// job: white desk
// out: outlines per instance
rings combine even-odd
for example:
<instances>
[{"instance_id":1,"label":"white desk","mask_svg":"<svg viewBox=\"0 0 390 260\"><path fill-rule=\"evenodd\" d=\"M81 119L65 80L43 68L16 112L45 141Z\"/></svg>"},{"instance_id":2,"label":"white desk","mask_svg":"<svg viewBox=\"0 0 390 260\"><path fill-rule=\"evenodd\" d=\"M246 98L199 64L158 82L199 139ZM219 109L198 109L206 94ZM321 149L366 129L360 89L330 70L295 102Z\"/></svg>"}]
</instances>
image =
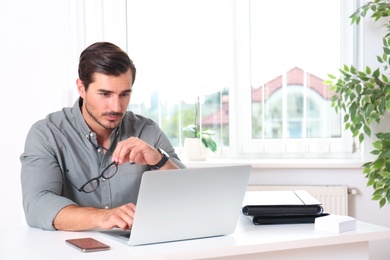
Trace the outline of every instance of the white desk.
<instances>
[{"instance_id":1,"label":"white desk","mask_svg":"<svg viewBox=\"0 0 390 260\"><path fill-rule=\"evenodd\" d=\"M378 226L358 221L356 230L338 234L329 232L314 230L314 224L274 225L254 226L247 217L241 216L235 233L226 236L167 243L143 246L131 247L101 234L96 231L80 232L45 231L24 226L12 227L0 227L1 232L0 239L0 259L65 259L69 260L84 259L172 259L201 259L208 258L241 259L246 255L244 259L259 259L259 256L269 259L333 259L369 259L368 250L368 244L370 240L390 239L390 228ZM65 239L82 237L93 237L111 246L111 250L91 253L83 253L66 244Z\"/></svg>"}]
</instances>

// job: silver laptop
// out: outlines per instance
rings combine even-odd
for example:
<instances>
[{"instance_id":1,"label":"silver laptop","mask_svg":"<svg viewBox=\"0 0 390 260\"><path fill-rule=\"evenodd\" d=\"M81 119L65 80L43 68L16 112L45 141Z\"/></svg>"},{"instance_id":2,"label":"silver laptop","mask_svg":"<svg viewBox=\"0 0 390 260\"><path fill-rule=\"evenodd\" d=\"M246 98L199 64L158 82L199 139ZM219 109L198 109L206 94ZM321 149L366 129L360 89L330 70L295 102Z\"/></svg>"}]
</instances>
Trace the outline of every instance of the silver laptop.
<instances>
[{"instance_id":1,"label":"silver laptop","mask_svg":"<svg viewBox=\"0 0 390 260\"><path fill-rule=\"evenodd\" d=\"M251 172L251 166L246 165L230 166L153 171L145 172L142 178L132 230L127 232L119 230L102 231L102 233L126 241L128 245L139 245L174 241L208 237L226 235L234 232L241 210L244 197Z\"/></svg>"}]
</instances>

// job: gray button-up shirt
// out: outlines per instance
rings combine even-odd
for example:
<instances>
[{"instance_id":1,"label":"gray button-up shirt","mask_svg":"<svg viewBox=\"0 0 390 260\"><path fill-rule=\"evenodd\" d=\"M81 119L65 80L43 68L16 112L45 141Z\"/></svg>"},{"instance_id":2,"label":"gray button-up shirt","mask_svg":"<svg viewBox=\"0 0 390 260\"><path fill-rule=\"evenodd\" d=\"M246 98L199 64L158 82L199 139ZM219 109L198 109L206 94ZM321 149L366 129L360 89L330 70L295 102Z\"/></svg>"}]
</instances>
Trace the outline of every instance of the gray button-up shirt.
<instances>
[{"instance_id":1,"label":"gray button-up shirt","mask_svg":"<svg viewBox=\"0 0 390 260\"><path fill-rule=\"evenodd\" d=\"M64 207L71 204L101 208L113 208L131 202L136 203L142 174L151 168L149 166L126 163L118 167L118 171L115 176L108 180L100 179L100 185L97 190L91 193L80 192L71 184L69 180L78 188L91 179L99 176L104 168L111 163L111 152L104 153L97 143L96 134L91 131L85 122L80 109L80 99L70 108L65 108L60 111L50 114L46 118L35 123L31 128L27 136L24 153L20 157L22 165L21 176L23 199L23 205L27 222L30 226L53 230L54 228L52 224L57 213ZM113 152L119 140L124 140L132 136L138 137L156 148L160 147L170 155L170 159L181 168L186 168L180 161L169 140L156 123L151 120L128 111L119 126L110 136L111 144L109 150Z\"/></svg>"}]
</instances>

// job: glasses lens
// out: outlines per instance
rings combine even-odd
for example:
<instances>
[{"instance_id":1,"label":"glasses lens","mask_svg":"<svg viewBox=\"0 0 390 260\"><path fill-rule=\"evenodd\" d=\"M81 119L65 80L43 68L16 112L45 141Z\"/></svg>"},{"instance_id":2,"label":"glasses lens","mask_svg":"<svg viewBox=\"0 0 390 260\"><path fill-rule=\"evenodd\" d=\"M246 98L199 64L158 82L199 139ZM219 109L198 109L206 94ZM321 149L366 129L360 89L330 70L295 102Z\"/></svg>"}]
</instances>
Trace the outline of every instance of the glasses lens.
<instances>
[{"instance_id":1,"label":"glasses lens","mask_svg":"<svg viewBox=\"0 0 390 260\"><path fill-rule=\"evenodd\" d=\"M116 174L117 170L118 170L117 163L114 162L112 163L103 171L102 176L103 178L108 179L112 177Z\"/></svg>"},{"instance_id":2,"label":"glasses lens","mask_svg":"<svg viewBox=\"0 0 390 260\"><path fill-rule=\"evenodd\" d=\"M94 191L98 188L99 184L99 180L97 179L93 179L87 183L80 189L84 191L84 192L89 193Z\"/></svg>"}]
</instances>

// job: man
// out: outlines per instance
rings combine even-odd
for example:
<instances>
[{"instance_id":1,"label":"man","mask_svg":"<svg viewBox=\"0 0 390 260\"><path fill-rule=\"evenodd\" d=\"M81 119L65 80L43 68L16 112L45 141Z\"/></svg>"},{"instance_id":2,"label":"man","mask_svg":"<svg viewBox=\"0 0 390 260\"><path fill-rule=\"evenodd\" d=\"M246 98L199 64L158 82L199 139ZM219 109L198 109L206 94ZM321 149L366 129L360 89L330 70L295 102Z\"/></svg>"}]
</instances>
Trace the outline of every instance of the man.
<instances>
[{"instance_id":1,"label":"man","mask_svg":"<svg viewBox=\"0 0 390 260\"><path fill-rule=\"evenodd\" d=\"M131 228L142 174L149 170L186 168L180 161L167 137L154 121L126 110L129 104L136 73L136 69L127 54L115 45L105 42L98 42L88 47L81 53L79 63L79 77L76 82L80 97L72 107L50 114L46 118L35 123L31 128L27 137L24 152L20 158L22 164L21 179L23 198L23 205L27 222L30 226L51 230L87 230L95 228L109 229L118 227L124 230Z\"/></svg>"}]
</instances>

